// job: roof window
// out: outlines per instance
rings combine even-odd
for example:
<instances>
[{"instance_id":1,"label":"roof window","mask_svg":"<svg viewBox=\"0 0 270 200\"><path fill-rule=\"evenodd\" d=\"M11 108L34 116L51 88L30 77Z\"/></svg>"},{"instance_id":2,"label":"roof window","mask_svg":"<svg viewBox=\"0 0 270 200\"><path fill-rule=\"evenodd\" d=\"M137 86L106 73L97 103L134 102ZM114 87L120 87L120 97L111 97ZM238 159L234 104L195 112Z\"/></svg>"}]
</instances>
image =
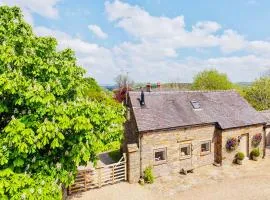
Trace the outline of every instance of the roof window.
<instances>
[{"instance_id":1,"label":"roof window","mask_svg":"<svg viewBox=\"0 0 270 200\"><path fill-rule=\"evenodd\" d=\"M200 109L201 109L201 107L200 102L196 101L197 100L192 100L191 103L193 107L193 109L197 109L195 110Z\"/></svg>"}]
</instances>

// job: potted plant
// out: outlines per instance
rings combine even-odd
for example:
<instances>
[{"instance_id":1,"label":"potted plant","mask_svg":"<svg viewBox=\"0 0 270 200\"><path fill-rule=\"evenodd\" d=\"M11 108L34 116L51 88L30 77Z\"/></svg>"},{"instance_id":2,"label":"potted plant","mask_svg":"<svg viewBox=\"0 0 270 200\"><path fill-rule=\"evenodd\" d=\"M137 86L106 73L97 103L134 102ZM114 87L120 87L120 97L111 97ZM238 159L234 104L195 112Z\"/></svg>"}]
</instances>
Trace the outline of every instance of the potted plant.
<instances>
[{"instance_id":1,"label":"potted plant","mask_svg":"<svg viewBox=\"0 0 270 200\"><path fill-rule=\"evenodd\" d=\"M252 150L250 154L252 160L257 161L260 155L260 151L259 148L256 148Z\"/></svg>"},{"instance_id":2,"label":"potted plant","mask_svg":"<svg viewBox=\"0 0 270 200\"><path fill-rule=\"evenodd\" d=\"M262 134L260 133L255 134L252 138L252 143L253 147L258 147L262 139Z\"/></svg>"},{"instance_id":3,"label":"potted plant","mask_svg":"<svg viewBox=\"0 0 270 200\"><path fill-rule=\"evenodd\" d=\"M229 137L226 143L226 147L227 151L231 151L235 150L238 146L238 139L234 137L230 137L230 139Z\"/></svg>"},{"instance_id":4,"label":"potted plant","mask_svg":"<svg viewBox=\"0 0 270 200\"><path fill-rule=\"evenodd\" d=\"M154 181L154 177L153 173L152 168L150 165L148 168L147 166L145 170L144 171L144 182L147 183L152 184Z\"/></svg>"},{"instance_id":5,"label":"potted plant","mask_svg":"<svg viewBox=\"0 0 270 200\"><path fill-rule=\"evenodd\" d=\"M238 152L235 156L236 163L240 165L242 165L242 162L245 157L244 153L240 152Z\"/></svg>"}]
</instances>

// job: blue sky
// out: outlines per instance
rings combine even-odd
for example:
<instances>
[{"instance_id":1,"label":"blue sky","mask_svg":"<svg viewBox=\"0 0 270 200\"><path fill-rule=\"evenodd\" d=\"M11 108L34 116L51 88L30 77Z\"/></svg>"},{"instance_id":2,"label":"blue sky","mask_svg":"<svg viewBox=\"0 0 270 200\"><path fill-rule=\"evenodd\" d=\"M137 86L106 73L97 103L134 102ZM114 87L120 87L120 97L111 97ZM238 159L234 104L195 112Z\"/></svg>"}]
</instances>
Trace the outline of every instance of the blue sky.
<instances>
[{"instance_id":1,"label":"blue sky","mask_svg":"<svg viewBox=\"0 0 270 200\"><path fill-rule=\"evenodd\" d=\"M106 1L98 0L42 0L38 1L30 0L0 0L0 4L16 5L21 7L28 22L32 24L35 32L41 36L52 36L58 39L60 49L69 47L75 50L79 64L87 70L87 75L96 78L100 84L113 84L116 74L128 72L135 82L167 82L171 81L190 82L196 73L204 69L215 68L222 72L227 73L230 79L235 82L242 81L251 81L257 78L266 71L270 69L270 28L268 24L270 17L270 2L265 0L192 0L110 0Z\"/></svg>"}]
</instances>

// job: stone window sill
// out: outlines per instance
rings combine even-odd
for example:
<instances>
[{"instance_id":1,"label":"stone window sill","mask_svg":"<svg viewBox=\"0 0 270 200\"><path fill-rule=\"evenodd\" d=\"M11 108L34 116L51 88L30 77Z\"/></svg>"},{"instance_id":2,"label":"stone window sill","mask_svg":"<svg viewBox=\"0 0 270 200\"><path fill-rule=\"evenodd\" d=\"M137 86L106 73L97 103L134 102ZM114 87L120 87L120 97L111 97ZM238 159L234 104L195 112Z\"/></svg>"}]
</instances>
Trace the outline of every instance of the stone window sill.
<instances>
[{"instance_id":1,"label":"stone window sill","mask_svg":"<svg viewBox=\"0 0 270 200\"><path fill-rule=\"evenodd\" d=\"M189 159L192 157L190 156L184 156L179 158L181 159L179 160L184 160Z\"/></svg>"},{"instance_id":2,"label":"stone window sill","mask_svg":"<svg viewBox=\"0 0 270 200\"><path fill-rule=\"evenodd\" d=\"M202 152L201 151L200 156L205 156L210 154L212 152L208 151L206 152Z\"/></svg>"},{"instance_id":3,"label":"stone window sill","mask_svg":"<svg viewBox=\"0 0 270 200\"><path fill-rule=\"evenodd\" d=\"M154 166L165 164L167 163L167 160L162 160L164 161L155 161Z\"/></svg>"}]
</instances>

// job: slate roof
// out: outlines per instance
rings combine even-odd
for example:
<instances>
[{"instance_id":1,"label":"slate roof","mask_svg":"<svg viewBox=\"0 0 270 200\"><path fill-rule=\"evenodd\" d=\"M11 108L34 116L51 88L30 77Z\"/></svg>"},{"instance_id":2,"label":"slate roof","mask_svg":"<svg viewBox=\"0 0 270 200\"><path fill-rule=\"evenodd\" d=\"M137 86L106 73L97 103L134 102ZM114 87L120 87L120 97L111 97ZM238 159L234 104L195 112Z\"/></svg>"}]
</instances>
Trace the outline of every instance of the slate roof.
<instances>
[{"instance_id":1,"label":"slate roof","mask_svg":"<svg viewBox=\"0 0 270 200\"><path fill-rule=\"evenodd\" d=\"M270 110L263 110L265 111L261 111L261 113L264 117L266 121L268 126L270 126Z\"/></svg>"},{"instance_id":2,"label":"slate roof","mask_svg":"<svg viewBox=\"0 0 270 200\"><path fill-rule=\"evenodd\" d=\"M144 92L145 100L145 106L140 106L139 100L141 92L129 92L132 109L133 109L137 125L138 131L141 132L166 129L194 125L217 123L223 129L233 128L257 124L265 124L266 122L265 118L253 108L235 91L216 91L212 92L198 91L167 91L165 92ZM202 109L194 110L191 104L192 100L198 101Z\"/></svg>"}]
</instances>

